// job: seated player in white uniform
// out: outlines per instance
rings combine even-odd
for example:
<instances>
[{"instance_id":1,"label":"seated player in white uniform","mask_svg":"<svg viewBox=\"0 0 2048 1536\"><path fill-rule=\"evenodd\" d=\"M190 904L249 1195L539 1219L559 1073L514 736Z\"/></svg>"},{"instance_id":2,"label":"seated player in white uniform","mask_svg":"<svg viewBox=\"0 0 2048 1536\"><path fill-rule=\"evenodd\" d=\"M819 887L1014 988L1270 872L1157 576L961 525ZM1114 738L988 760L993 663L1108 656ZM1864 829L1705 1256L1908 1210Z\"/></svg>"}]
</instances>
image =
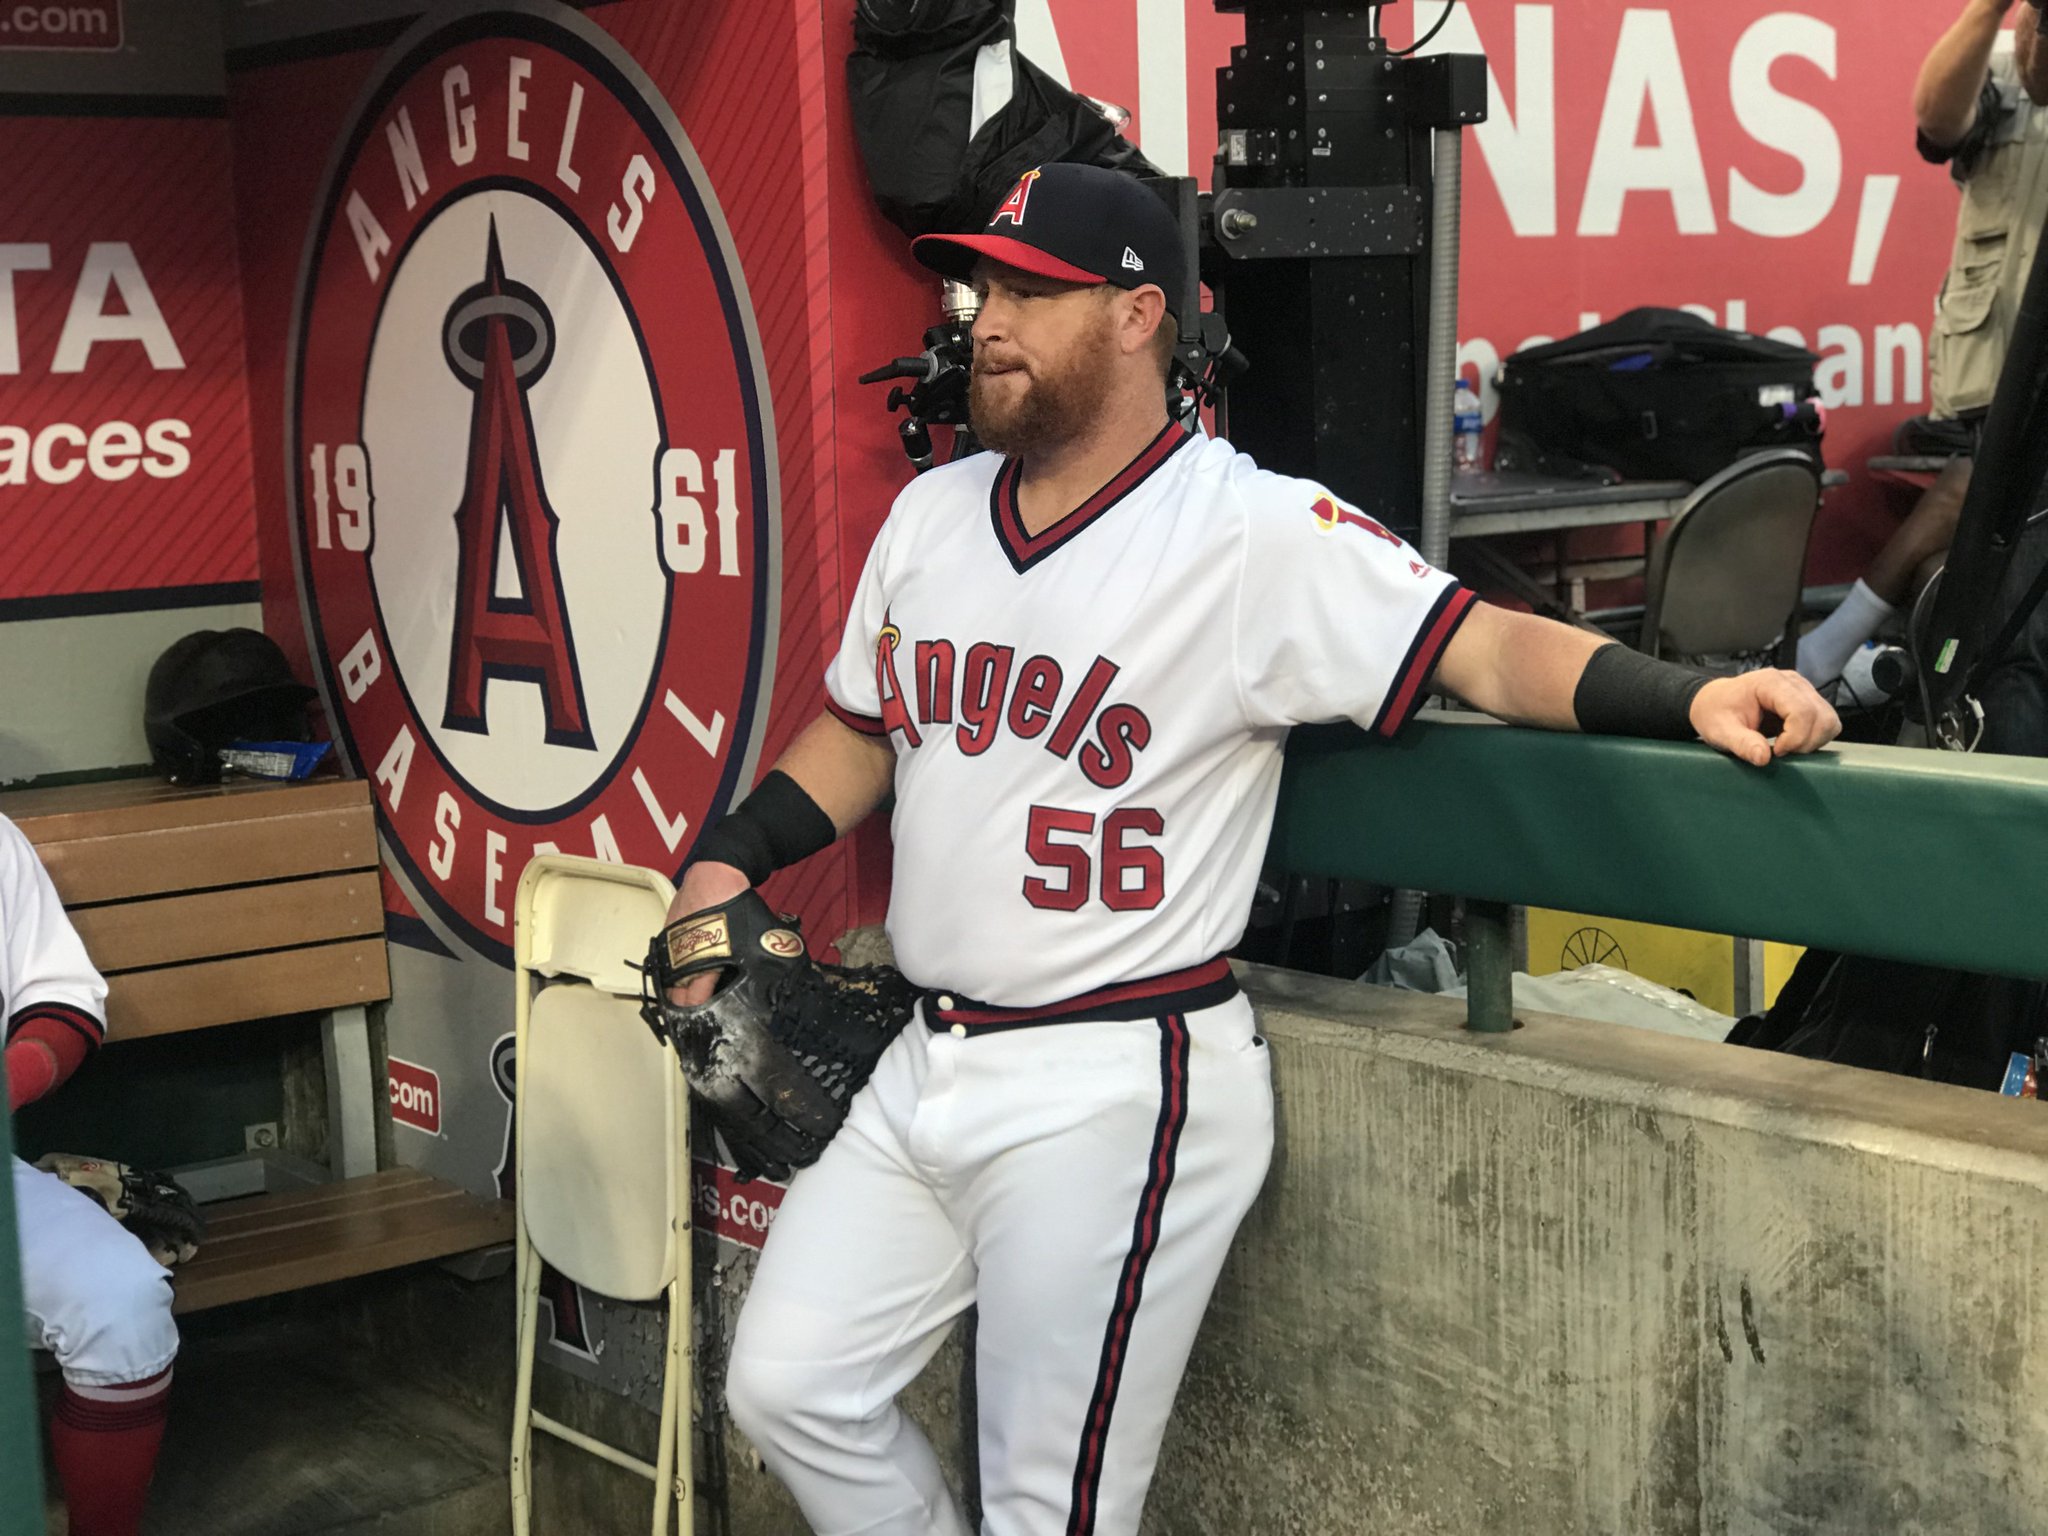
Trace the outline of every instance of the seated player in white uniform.
<instances>
[{"instance_id":1,"label":"seated player in white uniform","mask_svg":"<svg viewBox=\"0 0 2048 1536\"><path fill-rule=\"evenodd\" d=\"M1022 178L979 237L924 237L918 258L981 289L970 410L986 452L922 474L902 492L872 548L827 685L828 705L746 802L703 838L674 902L675 918L720 903L857 824L894 789L891 936L900 969L927 994L818 1162L794 1176L737 1327L727 1386L730 1411L822 1536L962 1536L966 1528L927 1441L894 1404L964 1309L978 1305L976 1359L983 1530L1003 1536L1134 1533L1180 1377L1230 1240L1266 1174L1273 1132L1269 1061L1224 956L1242 936L1270 826L1289 726L1343 717L1392 737L1435 684L1494 716L1544 727L1704 740L1754 765L1823 745L1840 729L1833 712L1796 673L1769 671L1710 681L1571 628L1489 606L1321 485L1264 471L1225 442L1191 436L1168 418L1163 387L1181 284L1178 230L1154 195L1118 172L1051 164ZM671 996L696 1003L711 990L702 976Z\"/></svg>"},{"instance_id":2,"label":"seated player in white uniform","mask_svg":"<svg viewBox=\"0 0 2048 1536\"><path fill-rule=\"evenodd\" d=\"M136 1536L161 1439L178 1338L172 1317L170 1277L140 1241L88 1195L16 1157L12 1169L28 1339L55 1354L65 1381L50 1431L50 1448L65 1496L71 1536ZM6 1018L5 1070L10 1113L54 1090L103 1042L106 985L91 963L30 843L11 821L0 815L0 1010Z\"/></svg>"}]
</instances>

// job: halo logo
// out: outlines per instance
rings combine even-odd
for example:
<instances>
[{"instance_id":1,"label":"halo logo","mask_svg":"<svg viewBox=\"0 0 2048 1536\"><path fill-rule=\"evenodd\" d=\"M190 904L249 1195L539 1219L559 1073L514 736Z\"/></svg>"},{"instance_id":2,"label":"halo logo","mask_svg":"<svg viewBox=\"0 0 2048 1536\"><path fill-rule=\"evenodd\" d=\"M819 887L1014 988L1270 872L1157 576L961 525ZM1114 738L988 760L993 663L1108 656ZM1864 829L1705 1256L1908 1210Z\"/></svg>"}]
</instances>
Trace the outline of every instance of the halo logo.
<instances>
[{"instance_id":1,"label":"halo logo","mask_svg":"<svg viewBox=\"0 0 2048 1536\"><path fill-rule=\"evenodd\" d=\"M549 0L505 0L436 15L401 39L367 89L327 175L302 269L287 376L292 529L312 651L347 761L373 782L390 853L414 891L479 952L509 963L511 889L531 853L561 850L676 870L755 764L772 674L780 570L775 463L761 352L737 259L703 170L661 96L602 29Z\"/></svg>"}]
</instances>

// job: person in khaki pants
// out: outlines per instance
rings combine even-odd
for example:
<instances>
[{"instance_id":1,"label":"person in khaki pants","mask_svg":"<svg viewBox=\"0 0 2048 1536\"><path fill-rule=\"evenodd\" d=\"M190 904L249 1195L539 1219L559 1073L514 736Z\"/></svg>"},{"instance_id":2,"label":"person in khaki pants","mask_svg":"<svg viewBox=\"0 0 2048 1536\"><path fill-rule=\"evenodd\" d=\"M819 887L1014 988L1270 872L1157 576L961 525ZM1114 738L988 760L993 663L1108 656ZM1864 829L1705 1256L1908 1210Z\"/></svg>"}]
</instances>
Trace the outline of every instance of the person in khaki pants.
<instances>
[{"instance_id":1,"label":"person in khaki pants","mask_svg":"<svg viewBox=\"0 0 2048 1536\"><path fill-rule=\"evenodd\" d=\"M1961 14L1930 51L1920 71L1913 101L1920 153L1931 163L1947 165L1962 194L1954 247L1939 298L1930 349L1931 414L1936 421L1980 421L1990 403L2048 208L2048 55L2038 35L2042 14L2034 0L1967 0Z\"/></svg>"}]
</instances>

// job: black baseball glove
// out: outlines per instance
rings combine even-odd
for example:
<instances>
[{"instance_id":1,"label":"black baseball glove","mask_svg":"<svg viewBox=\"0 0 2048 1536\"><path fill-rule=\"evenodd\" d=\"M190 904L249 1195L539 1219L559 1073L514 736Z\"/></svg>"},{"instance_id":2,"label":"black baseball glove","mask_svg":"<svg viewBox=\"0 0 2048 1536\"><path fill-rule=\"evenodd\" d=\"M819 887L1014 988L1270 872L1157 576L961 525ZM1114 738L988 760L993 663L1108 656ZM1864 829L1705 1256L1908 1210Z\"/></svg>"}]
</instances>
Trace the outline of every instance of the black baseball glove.
<instances>
[{"instance_id":1,"label":"black baseball glove","mask_svg":"<svg viewBox=\"0 0 2048 1536\"><path fill-rule=\"evenodd\" d=\"M642 1013L658 1036L675 1047L691 1087L731 1152L741 1180L763 1175L782 1180L816 1160L846 1117L852 1098L868 1080L881 1054L912 1015L919 990L891 967L843 968L811 960L795 919L776 915L755 890L749 890L725 902L669 924L651 943L644 974ZM689 979L715 971L722 972L717 991L701 1005L685 1006L668 1002L668 991Z\"/></svg>"},{"instance_id":2,"label":"black baseball glove","mask_svg":"<svg viewBox=\"0 0 2048 1536\"><path fill-rule=\"evenodd\" d=\"M190 1193L169 1176L109 1160L55 1152L40 1159L36 1166L87 1194L143 1241L156 1261L167 1268L192 1259L203 1235L204 1222Z\"/></svg>"}]
</instances>

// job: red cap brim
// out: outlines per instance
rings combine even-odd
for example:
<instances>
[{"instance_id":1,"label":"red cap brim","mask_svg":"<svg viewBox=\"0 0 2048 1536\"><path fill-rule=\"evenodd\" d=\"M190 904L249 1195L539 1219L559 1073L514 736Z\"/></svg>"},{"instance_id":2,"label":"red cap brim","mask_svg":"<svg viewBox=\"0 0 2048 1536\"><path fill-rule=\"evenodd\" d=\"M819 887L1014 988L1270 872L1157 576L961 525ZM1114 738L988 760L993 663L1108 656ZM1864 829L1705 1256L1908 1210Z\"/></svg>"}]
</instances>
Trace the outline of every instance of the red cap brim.
<instances>
[{"instance_id":1,"label":"red cap brim","mask_svg":"<svg viewBox=\"0 0 2048 1536\"><path fill-rule=\"evenodd\" d=\"M967 281L977 257L986 257L1034 275L1082 284L1103 284L1109 279L1071 264L1017 238L987 234L974 236L928 235L919 237L912 242L913 257L928 268L957 281Z\"/></svg>"}]
</instances>

